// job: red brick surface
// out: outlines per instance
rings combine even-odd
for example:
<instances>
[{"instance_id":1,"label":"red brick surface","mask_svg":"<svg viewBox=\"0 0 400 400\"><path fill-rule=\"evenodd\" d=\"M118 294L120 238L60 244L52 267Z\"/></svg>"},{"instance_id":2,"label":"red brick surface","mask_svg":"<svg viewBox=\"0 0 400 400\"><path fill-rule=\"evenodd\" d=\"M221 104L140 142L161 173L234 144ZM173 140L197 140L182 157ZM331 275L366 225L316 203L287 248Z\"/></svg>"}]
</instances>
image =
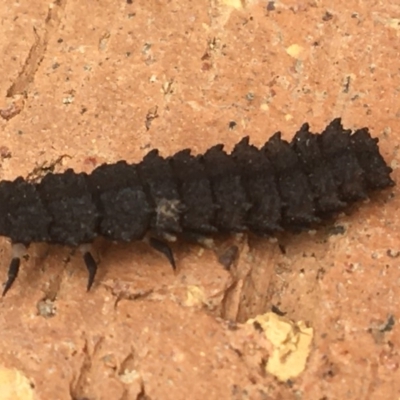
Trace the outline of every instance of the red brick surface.
<instances>
[{"instance_id":1,"label":"red brick surface","mask_svg":"<svg viewBox=\"0 0 400 400\"><path fill-rule=\"evenodd\" d=\"M33 244L16 284L0 304L0 370L17 371L29 382L26 391L6 397L6 383L1 383L0 398L97 400L102 399L221 399L318 399L400 399L400 298L398 186L340 216L335 225L325 226L318 232L278 238L286 253L282 254L277 241L242 237L218 244L218 255L234 243L239 249L239 257L230 274L223 268L213 251L190 245L174 245L179 270L175 275L163 258L142 244L116 245L99 241L96 245L101 267L93 291L85 293L86 275L82 260L69 249ZM246 134L256 146L265 142L278 129L289 139L305 120L318 132L334 117L341 116L347 128L367 126L380 141L381 152L394 169L393 178L398 182L400 90L399 67L400 6L396 2L354 1L230 1L238 7L226 6L223 1L96 1L60 0L52 2L22 0L0 3L0 110L0 179L36 174L53 165L58 172L69 167L88 172L101 163L123 159L138 163L150 148L159 148L164 156L189 146L197 153L220 141L229 149ZM273 304L294 321L304 320L315 330L313 344L305 371L291 382L281 383L263 370L269 351L260 333L242 325L247 319L270 310ZM0 239L1 277L4 281L11 251L7 240ZM21 378L9 383L15 390L26 381ZM229 129L229 121L236 121L236 128Z\"/></svg>"}]
</instances>

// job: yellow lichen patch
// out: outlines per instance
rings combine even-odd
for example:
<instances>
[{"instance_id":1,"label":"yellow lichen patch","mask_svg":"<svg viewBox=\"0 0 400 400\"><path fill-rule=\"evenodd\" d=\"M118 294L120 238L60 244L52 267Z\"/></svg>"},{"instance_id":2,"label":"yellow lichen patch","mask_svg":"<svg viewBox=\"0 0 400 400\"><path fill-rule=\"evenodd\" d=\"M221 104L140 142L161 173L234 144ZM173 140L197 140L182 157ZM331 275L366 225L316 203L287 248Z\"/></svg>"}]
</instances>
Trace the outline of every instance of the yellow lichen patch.
<instances>
[{"instance_id":1,"label":"yellow lichen patch","mask_svg":"<svg viewBox=\"0 0 400 400\"><path fill-rule=\"evenodd\" d=\"M3 400L34 400L34 393L29 381L21 372L15 369L11 369L0 366L0 398Z\"/></svg>"},{"instance_id":2,"label":"yellow lichen patch","mask_svg":"<svg viewBox=\"0 0 400 400\"><path fill-rule=\"evenodd\" d=\"M244 7L244 0L222 0L221 2L226 5L237 9L240 9Z\"/></svg>"},{"instance_id":3,"label":"yellow lichen patch","mask_svg":"<svg viewBox=\"0 0 400 400\"><path fill-rule=\"evenodd\" d=\"M294 58L298 60L304 60L306 57L306 53L305 48L297 44L293 44L286 48L286 50L287 54Z\"/></svg>"},{"instance_id":4,"label":"yellow lichen patch","mask_svg":"<svg viewBox=\"0 0 400 400\"><path fill-rule=\"evenodd\" d=\"M386 25L393 29L400 30L400 19L396 18L392 18L387 21Z\"/></svg>"},{"instance_id":5,"label":"yellow lichen patch","mask_svg":"<svg viewBox=\"0 0 400 400\"><path fill-rule=\"evenodd\" d=\"M400 18L388 18L385 16L381 15L377 13L373 13L373 19L374 21L384 25L385 26L395 30L399 32L396 33L399 33L400 31Z\"/></svg>"},{"instance_id":6,"label":"yellow lichen patch","mask_svg":"<svg viewBox=\"0 0 400 400\"><path fill-rule=\"evenodd\" d=\"M189 285L187 288L187 298L185 304L186 306L191 307L196 307L200 306L204 304L206 300L204 291L200 287L193 285Z\"/></svg>"},{"instance_id":7,"label":"yellow lichen patch","mask_svg":"<svg viewBox=\"0 0 400 400\"><path fill-rule=\"evenodd\" d=\"M256 322L260 324L267 338L273 347L273 351L268 360L266 367L266 371L272 374L282 381L297 377L305 368L313 336L313 329L309 327L302 321L295 323L274 313L270 312L263 315L259 315L254 319L249 320L248 323L252 323Z\"/></svg>"}]
</instances>

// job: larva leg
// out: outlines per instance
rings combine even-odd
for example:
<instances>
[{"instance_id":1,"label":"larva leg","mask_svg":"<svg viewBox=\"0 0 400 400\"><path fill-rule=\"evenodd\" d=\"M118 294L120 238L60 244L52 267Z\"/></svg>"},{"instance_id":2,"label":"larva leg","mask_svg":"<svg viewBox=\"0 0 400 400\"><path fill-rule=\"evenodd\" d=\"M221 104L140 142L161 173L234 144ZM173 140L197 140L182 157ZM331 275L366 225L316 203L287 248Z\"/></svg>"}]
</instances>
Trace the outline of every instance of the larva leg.
<instances>
[{"instance_id":1,"label":"larva leg","mask_svg":"<svg viewBox=\"0 0 400 400\"><path fill-rule=\"evenodd\" d=\"M8 271L8 277L6 282L4 285L2 296L6 296L5 295L11 287L18 275L20 263L20 258L16 257L17 258L12 258Z\"/></svg>"},{"instance_id":2,"label":"larva leg","mask_svg":"<svg viewBox=\"0 0 400 400\"><path fill-rule=\"evenodd\" d=\"M176 265L172 250L171 249L167 243L159 239L152 237L151 236L148 240L149 245L156 250L161 253L167 258L171 265L174 270L176 270Z\"/></svg>"},{"instance_id":3,"label":"larva leg","mask_svg":"<svg viewBox=\"0 0 400 400\"><path fill-rule=\"evenodd\" d=\"M88 272L87 290L88 292L91 288L94 282L95 277L97 272L97 264L93 257L91 253L91 246L90 244L80 245L80 251L82 252L84 261Z\"/></svg>"},{"instance_id":4,"label":"larva leg","mask_svg":"<svg viewBox=\"0 0 400 400\"><path fill-rule=\"evenodd\" d=\"M12 286L17 277L19 272L20 262L21 257L26 253L26 246L20 243L12 244L12 259L8 271L8 275L7 280L4 285L4 290L3 288L2 296L4 296Z\"/></svg>"}]
</instances>

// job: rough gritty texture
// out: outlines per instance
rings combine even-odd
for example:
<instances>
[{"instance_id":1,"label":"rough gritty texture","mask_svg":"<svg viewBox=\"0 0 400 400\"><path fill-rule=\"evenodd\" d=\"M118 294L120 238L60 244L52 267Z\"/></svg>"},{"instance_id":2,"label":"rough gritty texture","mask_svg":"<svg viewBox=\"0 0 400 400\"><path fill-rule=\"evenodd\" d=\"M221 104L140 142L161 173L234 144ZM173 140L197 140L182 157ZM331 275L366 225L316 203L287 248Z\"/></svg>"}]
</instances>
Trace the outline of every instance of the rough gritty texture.
<instances>
[{"instance_id":1,"label":"rough gritty texture","mask_svg":"<svg viewBox=\"0 0 400 400\"><path fill-rule=\"evenodd\" d=\"M101 241L96 245L101 262L97 285L91 293L84 292L86 276L81 259L65 248L34 245L13 290L0 304L1 366L18 371L30 381L36 398L83 399L204 399L267 399L394 399L400 396L399 369L400 360L399 295L399 228L396 186L317 233L278 237L278 242L244 237L218 243L216 252L189 245L175 246L179 271L175 275L162 257L142 245L114 245ZM334 117L341 116L346 127L368 126L394 170L393 179L398 182L399 111L398 68L399 6L394 2L351 1L325 2L228 2L238 8L217 2L104 1L93 3L63 0L52 3L26 1L0 4L1 99L0 179L14 179L17 175L39 177L49 170L62 171L69 167L90 173L98 164L124 159L138 162L150 148L157 148L166 156L188 146L200 152L221 141L231 149L243 136L250 135L253 144L262 145L270 133L279 130L286 139L306 120L313 131L319 131ZM290 383L280 383L261 371L270 350L259 334L249 334L240 323L271 309L272 304L294 321L305 320L314 330L313 346L305 371ZM1 240L2 269L5 273L11 252L6 240ZM231 267L225 271L218 259Z\"/></svg>"}]
</instances>

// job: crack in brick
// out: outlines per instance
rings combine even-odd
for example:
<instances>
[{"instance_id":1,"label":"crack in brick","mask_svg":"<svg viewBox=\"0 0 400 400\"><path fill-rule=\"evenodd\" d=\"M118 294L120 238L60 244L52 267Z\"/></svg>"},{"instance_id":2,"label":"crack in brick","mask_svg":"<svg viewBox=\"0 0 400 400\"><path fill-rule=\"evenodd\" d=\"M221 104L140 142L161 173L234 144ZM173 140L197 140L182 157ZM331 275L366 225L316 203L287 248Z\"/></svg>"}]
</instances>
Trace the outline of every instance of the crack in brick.
<instances>
[{"instance_id":1,"label":"crack in brick","mask_svg":"<svg viewBox=\"0 0 400 400\"><path fill-rule=\"evenodd\" d=\"M33 27L35 39L23 66L22 69L15 80L7 91L7 97L11 98L17 95L23 95L26 97L29 86L34 80L37 71L46 53L48 43L50 38L57 29L61 20L61 14L64 10L67 2L67 0L55 0L54 3L50 4L48 12L45 21L44 35L40 35L35 27Z\"/></svg>"},{"instance_id":2,"label":"crack in brick","mask_svg":"<svg viewBox=\"0 0 400 400\"><path fill-rule=\"evenodd\" d=\"M104 342L104 337L100 337L94 345L93 350L90 355L89 344L88 339L85 339L85 344L83 350L83 360L80 368L78 373L76 377L70 384L70 395L72 400L80 400L87 399L86 392L90 390L90 385L88 384L90 376L93 366L93 361L101 348L101 344Z\"/></svg>"}]
</instances>

